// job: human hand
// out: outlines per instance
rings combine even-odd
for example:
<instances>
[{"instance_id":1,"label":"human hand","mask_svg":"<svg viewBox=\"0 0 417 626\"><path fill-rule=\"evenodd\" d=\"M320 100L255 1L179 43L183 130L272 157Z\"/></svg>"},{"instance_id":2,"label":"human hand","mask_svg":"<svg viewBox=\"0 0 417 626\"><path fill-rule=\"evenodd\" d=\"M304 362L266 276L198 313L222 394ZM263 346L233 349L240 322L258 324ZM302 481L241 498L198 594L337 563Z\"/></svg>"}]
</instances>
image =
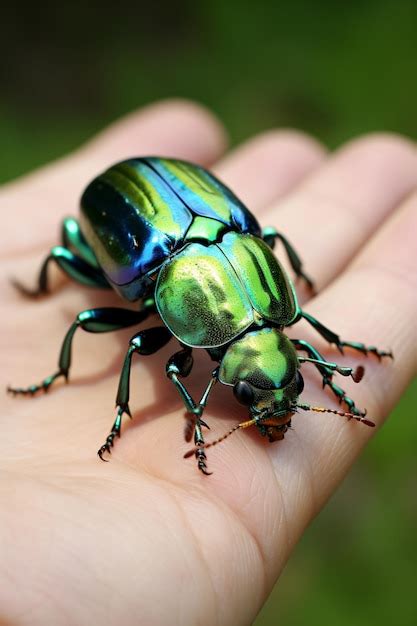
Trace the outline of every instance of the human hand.
<instances>
[{"instance_id":1,"label":"human hand","mask_svg":"<svg viewBox=\"0 0 417 626\"><path fill-rule=\"evenodd\" d=\"M305 528L344 477L367 440L377 431L337 416L300 413L293 417L293 428L281 443L269 444L255 432L238 433L225 444L207 452L211 478L203 477L193 462L181 459L190 446L183 441L184 408L165 375L165 363L174 350L170 344L157 355L137 360L131 376L133 422L126 422L107 465L100 462L95 453L110 428L122 356L132 333L132 329L105 336L80 333L76 338L69 386L57 384L48 395L34 399L8 398L2 424L0 560L3 572L0 590L1 619L7 624L89 624L104 620L108 624L250 625ZM276 225L296 245L320 292L305 308L344 338L393 349L396 362L382 361L350 351L343 358L314 332L300 324L288 331L289 336L307 338L330 359L346 365L365 364L366 375L360 384L342 384L380 427L415 372L415 259L417 150L410 141L390 135L364 137L349 144L329 157L313 140L294 132L276 131L261 135L218 160L224 149L223 131L207 112L188 103L168 102L152 106L120 122L77 153L2 189L0 195L3 210L2 245L4 383L31 384L53 371L64 332L81 309L121 304L115 294L85 289L71 282L41 301L24 300L7 282L12 275L31 285L42 260L55 239L61 217L76 213L78 197L86 183L107 166L129 156L151 153L188 159L212 167L264 224ZM216 386L204 415L211 428L207 440L214 439L246 416L227 388ZM337 408L330 393L321 390L318 376L305 367L303 401ZM201 353L187 385L197 397L213 364Z\"/></svg>"}]
</instances>

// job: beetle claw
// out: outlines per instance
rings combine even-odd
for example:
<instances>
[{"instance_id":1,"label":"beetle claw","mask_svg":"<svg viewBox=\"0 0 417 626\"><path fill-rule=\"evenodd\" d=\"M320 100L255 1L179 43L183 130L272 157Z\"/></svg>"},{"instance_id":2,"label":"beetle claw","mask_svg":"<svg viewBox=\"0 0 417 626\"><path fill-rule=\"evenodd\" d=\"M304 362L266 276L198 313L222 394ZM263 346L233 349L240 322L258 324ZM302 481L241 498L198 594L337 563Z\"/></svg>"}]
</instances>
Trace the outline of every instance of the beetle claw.
<instances>
[{"instance_id":1,"label":"beetle claw","mask_svg":"<svg viewBox=\"0 0 417 626\"><path fill-rule=\"evenodd\" d=\"M195 453L195 455L198 461L198 468L204 475L208 476L212 474L212 472L207 471L207 466L206 462L207 458L205 453L204 450L198 449L197 449Z\"/></svg>"},{"instance_id":2,"label":"beetle claw","mask_svg":"<svg viewBox=\"0 0 417 626\"><path fill-rule=\"evenodd\" d=\"M103 455L106 450L104 446L102 446L98 451L97 453L102 462L110 462L107 459L103 458Z\"/></svg>"},{"instance_id":3,"label":"beetle claw","mask_svg":"<svg viewBox=\"0 0 417 626\"><path fill-rule=\"evenodd\" d=\"M108 436L105 443L101 446L97 453L101 460L108 463L108 459L103 458L103 454L107 451L110 455L112 453L111 449L114 444L114 439L115 435L120 437L120 431L118 430L112 430L110 434Z\"/></svg>"}]
</instances>

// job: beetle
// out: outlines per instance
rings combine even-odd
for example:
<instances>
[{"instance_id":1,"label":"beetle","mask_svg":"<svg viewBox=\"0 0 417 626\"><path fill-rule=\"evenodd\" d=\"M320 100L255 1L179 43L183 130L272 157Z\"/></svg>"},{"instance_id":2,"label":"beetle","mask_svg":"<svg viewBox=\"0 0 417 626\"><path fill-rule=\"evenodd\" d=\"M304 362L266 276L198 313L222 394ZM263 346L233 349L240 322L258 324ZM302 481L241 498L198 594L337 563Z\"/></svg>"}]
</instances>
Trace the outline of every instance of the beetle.
<instances>
[{"instance_id":1,"label":"beetle","mask_svg":"<svg viewBox=\"0 0 417 626\"><path fill-rule=\"evenodd\" d=\"M16 287L26 295L36 297L48 292L48 267L52 261L70 277L83 285L115 290L125 301L141 303L136 309L111 307L90 309L79 313L63 340L57 371L38 384L23 388L8 388L12 394L34 395L38 391L46 391L59 378L69 379L72 340L78 328L95 333L108 332L140 324L152 313L159 313L159 326L136 332L130 340L121 372L116 399L117 414L109 434L97 453L102 460L120 435L123 414L130 416L128 387L133 354L148 355L155 353L175 337L181 345L166 364L166 374L176 388L190 416L185 433L187 442L194 436L195 447L184 456L196 456L198 469L209 475L205 450L238 429L253 425L272 442L283 438L297 409L327 411L353 418L369 426L374 425L333 380L334 372L360 381L364 371L362 365L354 370L326 360L313 345L300 339L289 339L283 330L304 318L323 337L340 350L350 347L364 354L373 353L379 358L392 354L362 343L345 341L300 307L291 281L273 252L275 242L280 241L297 278L303 279L310 289L314 287L293 247L283 234L272 228L261 229L255 217L225 184L201 166L180 160L157 157L138 157L119 162L94 179L82 193L79 222L71 217L63 220L62 245L53 247L40 269L37 287L32 290L15 281ZM203 428L208 427L202 418L210 394L217 381L232 388L237 401L249 408L249 418L212 443L204 443ZM300 369L302 363L312 363L320 373L323 382L347 408L347 412L297 403L304 385ZM205 349L216 364L199 402L194 401L182 380L193 370L193 349Z\"/></svg>"}]
</instances>

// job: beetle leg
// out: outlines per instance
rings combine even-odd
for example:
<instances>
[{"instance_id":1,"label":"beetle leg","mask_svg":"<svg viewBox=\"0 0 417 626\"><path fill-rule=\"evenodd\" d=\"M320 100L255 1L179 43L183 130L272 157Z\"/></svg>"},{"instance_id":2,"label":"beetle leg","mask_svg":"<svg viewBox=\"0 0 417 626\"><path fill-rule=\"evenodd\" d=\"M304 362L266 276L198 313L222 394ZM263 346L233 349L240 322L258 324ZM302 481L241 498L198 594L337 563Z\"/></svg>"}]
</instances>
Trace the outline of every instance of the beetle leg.
<instances>
[{"instance_id":1,"label":"beetle leg","mask_svg":"<svg viewBox=\"0 0 417 626\"><path fill-rule=\"evenodd\" d=\"M196 404L189 392L178 377L185 377L189 375L193 364L193 361L190 348L185 348L172 356L169 360L166 367L166 372L168 377L173 383L177 389L181 397L188 412L192 414L192 418L188 420L185 430L185 437L186 441L190 441L194 430L194 441L197 448L195 455L198 462L198 468L206 475L211 474L207 470L207 459L204 450L198 448L204 445L204 437L202 431L202 426L209 427L201 418L207 403L210 394L218 379L218 367L212 372L212 376L198 404Z\"/></svg>"},{"instance_id":2,"label":"beetle leg","mask_svg":"<svg viewBox=\"0 0 417 626\"><path fill-rule=\"evenodd\" d=\"M343 355L344 353L343 347L349 347L358 351L366 355L370 353L374 354L379 360L383 357L393 358L393 355L391 351L384 351L380 350L374 346L366 346L365 344L358 342L351 342L343 341L337 334L326 327L314 317L303 311L301 311L301 317L303 318L316 329L319 334L331 344L334 344Z\"/></svg>"},{"instance_id":3,"label":"beetle leg","mask_svg":"<svg viewBox=\"0 0 417 626\"><path fill-rule=\"evenodd\" d=\"M35 298L41 295L48 293L48 267L51 261L55 262L62 271L76 281L86 286L106 289L110 287L102 271L92 265L66 248L61 246L55 246L43 263L40 270L37 287L33 289L28 288L16 280L12 279L12 284L24 295Z\"/></svg>"},{"instance_id":4,"label":"beetle leg","mask_svg":"<svg viewBox=\"0 0 417 626\"><path fill-rule=\"evenodd\" d=\"M282 242L291 266L297 277L303 279L311 291L314 295L316 292L313 280L306 274L304 272L302 268L303 264L297 253L293 247L283 234L279 233L274 227L268 227L263 229L262 236L265 242L273 249L276 241L278 239Z\"/></svg>"},{"instance_id":5,"label":"beetle leg","mask_svg":"<svg viewBox=\"0 0 417 626\"><path fill-rule=\"evenodd\" d=\"M141 311L135 311L128 309L108 307L92 309L81 312L69 329L65 337L62 345L58 363L58 371L44 379L41 383L24 388L17 388L9 387L8 391L14 395L20 394L29 395L33 395L38 391L42 390L46 392L55 380L62 377L68 380L69 371L71 363L72 343L74 335L78 328L94 333L110 332L138 324L143 321L148 317L150 310L146 307Z\"/></svg>"},{"instance_id":6,"label":"beetle leg","mask_svg":"<svg viewBox=\"0 0 417 626\"><path fill-rule=\"evenodd\" d=\"M111 448L114 444L115 437L120 437L121 423L123 414L131 415L129 407L130 385L130 374L133 354L136 353L140 355L149 355L156 352L169 342L172 336L169 330L165 327L155 327L141 331L133 336L130 340L128 349L125 358L120 377L116 400L117 413L115 421L109 434L106 439L105 443L101 446L97 453L101 460L106 461L103 457L104 452L111 452Z\"/></svg>"},{"instance_id":7,"label":"beetle leg","mask_svg":"<svg viewBox=\"0 0 417 626\"><path fill-rule=\"evenodd\" d=\"M312 358L316 359L316 360L325 362L326 361L319 351L306 341L297 339L291 339L292 344L293 343L297 350L301 350L305 352ZM331 378L333 375L333 371L329 368L323 364L315 364L315 366L321 374L323 378L327 376Z\"/></svg>"},{"instance_id":8,"label":"beetle leg","mask_svg":"<svg viewBox=\"0 0 417 626\"><path fill-rule=\"evenodd\" d=\"M99 268L95 255L85 239L81 231L78 223L76 219L72 217L68 217L63 220L61 234L62 246L73 252L80 257L90 265L94 267Z\"/></svg>"},{"instance_id":9,"label":"beetle leg","mask_svg":"<svg viewBox=\"0 0 417 626\"><path fill-rule=\"evenodd\" d=\"M323 388L328 386L339 401L339 404L345 403L351 413L362 416L363 412L357 408L353 400L348 396L346 394L344 390L332 381L334 372L331 368L324 364L326 361L319 351L306 341L294 339L295 340L291 340L297 350L301 350L307 353L312 358L323 363L313 363L320 373L322 377Z\"/></svg>"}]
</instances>

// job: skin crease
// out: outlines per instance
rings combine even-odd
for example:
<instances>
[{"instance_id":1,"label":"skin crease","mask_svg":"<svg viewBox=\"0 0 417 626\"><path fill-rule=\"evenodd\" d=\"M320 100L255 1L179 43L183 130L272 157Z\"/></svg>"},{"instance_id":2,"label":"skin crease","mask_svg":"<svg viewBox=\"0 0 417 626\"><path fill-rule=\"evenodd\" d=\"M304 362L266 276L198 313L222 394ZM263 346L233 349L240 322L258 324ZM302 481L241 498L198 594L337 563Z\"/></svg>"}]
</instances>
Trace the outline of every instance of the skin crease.
<instances>
[{"instance_id":1,"label":"skin crease","mask_svg":"<svg viewBox=\"0 0 417 626\"><path fill-rule=\"evenodd\" d=\"M203 107L182 100L157 103L118 122L77 152L0 190L2 216L1 248L3 384L27 385L54 371L63 335L79 311L96 306L124 306L116 295L71 284L54 270L54 295L34 301L24 300L8 283L12 275L32 285L42 258L57 241L59 222L65 214L77 215L77 200L85 184L105 167L129 155L154 154L184 158L211 167L257 215L262 225L272 224L283 231L303 257L306 271L316 279L320 294L309 302L307 292L298 291L308 311L345 338L393 349L396 362L375 360L347 350L344 358L302 322L287 334L309 340L328 358L344 365L365 364L365 377L359 385L340 377L335 378L378 425L375 430L335 415L300 412L283 442L270 445L254 431L239 432L208 454L209 479L197 471L195 461L181 458L190 446L183 441L184 409L175 389L165 377L165 362L179 347L173 339L158 355L136 358L131 380L133 422L125 418L121 440L117 440L109 463L101 463L95 453L107 435L115 415L114 402L122 359L135 328L102 336L77 331L69 386L59 383L46 395L36 399L3 397L0 486L0 623L14 626L114 624L174 625L251 625L304 529L337 487L364 446L393 408L416 370L416 308L417 150L409 140L385 133L356 139L329 156L314 140L294 131L271 131L258 136L225 155L225 133L217 121ZM205 438L211 441L247 415L234 400L230 390L217 384L204 417L211 427ZM332 408L338 407L309 364L302 365L305 387L301 401ZM197 399L213 366L206 356L195 351L196 365L186 384ZM142 327L159 324L155 317ZM279 244L275 253L284 259Z\"/></svg>"}]
</instances>

